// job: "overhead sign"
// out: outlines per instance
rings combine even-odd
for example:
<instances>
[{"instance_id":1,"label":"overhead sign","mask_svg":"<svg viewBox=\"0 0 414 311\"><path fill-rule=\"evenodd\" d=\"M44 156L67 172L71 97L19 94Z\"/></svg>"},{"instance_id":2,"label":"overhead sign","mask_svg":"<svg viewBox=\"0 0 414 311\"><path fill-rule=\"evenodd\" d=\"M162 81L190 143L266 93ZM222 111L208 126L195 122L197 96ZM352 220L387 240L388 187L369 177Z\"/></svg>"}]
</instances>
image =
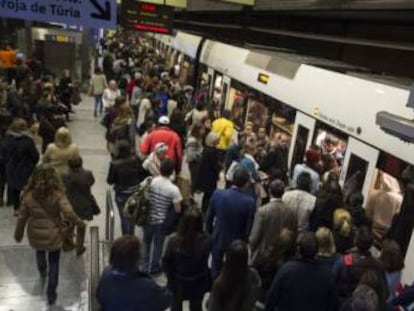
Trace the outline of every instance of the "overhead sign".
<instances>
[{"instance_id":1,"label":"overhead sign","mask_svg":"<svg viewBox=\"0 0 414 311\"><path fill-rule=\"evenodd\" d=\"M63 23L69 25L81 25L86 27L103 28L116 28L116 21L117 17L116 6L116 2L112 0L0 0L0 16L4 17L37 21Z\"/></svg>"},{"instance_id":2,"label":"overhead sign","mask_svg":"<svg viewBox=\"0 0 414 311\"><path fill-rule=\"evenodd\" d=\"M168 35L172 33L173 25L173 17L174 11L173 7L162 5L157 5L152 3L133 1L135 0L123 0L122 5L122 23L125 28L133 30L166 34Z\"/></svg>"},{"instance_id":3,"label":"overhead sign","mask_svg":"<svg viewBox=\"0 0 414 311\"><path fill-rule=\"evenodd\" d=\"M60 35L46 34L45 36L45 40L49 41L53 41L61 43L74 43L76 42L76 38L71 36L64 35Z\"/></svg>"}]
</instances>

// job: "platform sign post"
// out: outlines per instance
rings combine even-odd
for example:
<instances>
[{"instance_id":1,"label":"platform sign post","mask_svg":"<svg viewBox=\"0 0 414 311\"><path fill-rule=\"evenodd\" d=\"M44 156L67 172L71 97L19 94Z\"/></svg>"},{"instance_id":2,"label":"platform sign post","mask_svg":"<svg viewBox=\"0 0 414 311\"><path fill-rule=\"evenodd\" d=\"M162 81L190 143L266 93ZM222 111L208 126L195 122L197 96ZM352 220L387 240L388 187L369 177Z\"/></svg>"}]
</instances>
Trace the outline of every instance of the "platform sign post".
<instances>
[{"instance_id":1,"label":"platform sign post","mask_svg":"<svg viewBox=\"0 0 414 311\"><path fill-rule=\"evenodd\" d=\"M164 34L171 35L173 30L173 22L174 8L169 6L150 3L133 0L123 0L121 5L122 15L121 20L122 24L126 29Z\"/></svg>"},{"instance_id":2,"label":"platform sign post","mask_svg":"<svg viewBox=\"0 0 414 311\"><path fill-rule=\"evenodd\" d=\"M0 0L0 17L21 19L25 20L60 23L71 25L98 28L104 28L115 29L117 19L116 2L112 0Z\"/></svg>"}]
</instances>

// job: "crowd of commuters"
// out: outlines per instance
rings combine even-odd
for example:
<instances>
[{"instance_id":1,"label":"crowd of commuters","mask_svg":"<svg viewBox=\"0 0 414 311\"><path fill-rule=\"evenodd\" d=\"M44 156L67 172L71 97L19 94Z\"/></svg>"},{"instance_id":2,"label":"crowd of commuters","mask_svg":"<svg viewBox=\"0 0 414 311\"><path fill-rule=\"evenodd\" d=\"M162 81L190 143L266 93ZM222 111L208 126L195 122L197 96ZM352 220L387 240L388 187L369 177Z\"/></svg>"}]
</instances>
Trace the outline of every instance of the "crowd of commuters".
<instances>
[{"instance_id":1,"label":"crowd of commuters","mask_svg":"<svg viewBox=\"0 0 414 311\"><path fill-rule=\"evenodd\" d=\"M81 256L86 250L84 244L86 223L101 211L91 190L95 181L92 172L83 168L83 162L77 147L73 142L66 122L70 121L69 113L74 113L73 106L79 104L80 98L77 87L73 82L69 70L63 70L62 75L58 78L44 69L39 61L34 58L26 59L24 55L9 47L0 52L0 128L0 206L5 207L12 206L14 215L17 219L15 238L18 243L22 240L26 226L29 244L36 252L36 261L39 274L43 281L47 280L47 302L51 305L56 303L59 277L59 264L62 251L74 250L77 256ZM36 147L37 135L41 138L40 150ZM74 231L76 231L76 241L74 241ZM7 200L4 199L7 188Z\"/></svg>"},{"instance_id":2,"label":"crowd of commuters","mask_svg":"<svg viewBox=\"0 0 414 311\"><path fill-rule=\"evenodd\" d=\"M258 300L267 311L322 310L391 310L398 305L407 305L413 287L402 288L400 281L405 259L399 246L389 235L384 234L381 239L375 239L376 227L370 208L366 213L363 207L364 198L359 191L347 192L338 184L343 155L333 137L325 137L323 148L313 147L306 151L303 163L297 163L290 174L288 167L289 135L282 132L270 134L262 127L255 133L253 124L249 121L239 132L229 111L217 111L216 105L209 103L205 88L193 89L167 63L149 40L126 33L119 33L104 41L103 70L96 70L114 83L105 90L109 93L116 90L119 94L106 109L102 123L106 128L108 145L113 144L123 151L118 154L108 147L112 160L108 183L114 184L117 198L123 192L123 199L117 199L124 236L115 241L112 247L110 265L105 271L99 284L98 299L104 310L126 310L144 308L150 310L183 310L183 301L189 301L190 310L255 310ZM148 184L147 221L142 225L143 239L132 236L136 229L133 220L123 212L128 197L143 190ZM183 165L188 165L191 200L187 203L184 197L185 188L179 180ZM116 120L123 110L131 110L131 122L124 123L122 131L116 127ZM162 273L167 277L167 288L158 286L151 278ZM118 133L136 133L138 145L127 136ZM210 293L207 303L202 304L206 293Z\"/></svg>"},{"instance_id":3,"label":"crowd of commuters","mask_svg":"<svg viewBox=\"0 0 414 311\"><path fill-rule=\"evenodd\" d=\"M283 132L269 133L262 127L255 133L253 124L249 121L239 132L229 111L217 111L217 105L211 103L204 87L194 90L163 58L147 39L123 31L101 41L103 49L102 70L98 66L90 81L90 95L94 97L94 117L101 116L111 160L106 183L113 186L123 235L112 244L108 266L102 274L96 295L103 310L183 310L183 301L189 301L190 310L254 311L259 301L266 311L327 310L380 311L413 304L413 286L401 287L401 274L404 267L404 256L399 246L388 233L390 226L381 225L385 211L378 216L376 207L381 201L370 198L367 212L363 209L364 198L358 190L348 193L340 186L339 175L343 156L331 138L325 138L324 148L313 147L306 151L303 163L297 163L289 173L288 164L289 136ZM61 215L78 228L76 254L81 255L85 250L83 243L85 223L100 211L90 189L94 182L93 173L83 168L79 152L64 124L73 103L68 91L73 85L66 70L56 88L49 82L43 82L41 96L27 116L10 101L23 91L18 83L15 90L9 90L7 79L1 79L0 91L7 93L1 103L13 120L2 136L1 168L8 191L8 198L19 216L15 236L20 242L27 221L29 242L35 250L39 272L43 278L47 272L46 251L49 264L48 302L52 305L56 300L60 252L63 242L60 225ZM43 164L36 167L39 155L32 138L26 133L34 118L40 122L39 131L43 138ZM128 211L131 199L142 195L146 204L141 210L139 229ZM167 287L159 286L152 277L165 272ZM190 186L186 187L182 174L185 165L189 168ZM392 206L391 216L398 212L398 208ZM390 203L392 198L388 196L382 200ZM135 232L142 232L142 240Z\"/></svg>"}]
</instances>

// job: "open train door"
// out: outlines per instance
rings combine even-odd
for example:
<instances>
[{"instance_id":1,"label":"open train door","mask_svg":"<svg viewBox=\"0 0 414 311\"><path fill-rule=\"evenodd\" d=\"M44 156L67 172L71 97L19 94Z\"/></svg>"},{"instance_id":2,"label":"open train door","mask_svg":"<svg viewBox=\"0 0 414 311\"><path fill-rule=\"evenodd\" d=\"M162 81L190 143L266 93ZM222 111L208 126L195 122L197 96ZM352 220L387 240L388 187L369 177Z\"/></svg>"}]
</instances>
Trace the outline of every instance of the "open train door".
<instances>
[{"instance_id":1,"label":"open train door","mask_svg":"<svg viewBox=\"0 0 414 311\"><path fill-rule=\"evenodd\" d=\"M311 144L314 133L315 126L316 120L300 112L296 112L295 123L289 155L289 164L290 162L289 171L292 173L295 165L303 162L304 156L307 149Z\"/></svg>"},{"instance_id":2,"label":"open train door","mask_svg":"<svg viewBox=\"0 0 414 311\"><path fill-rule=\"evenodd\" d=\"M347 148L339 181L345 192L352 187L352 191L359 191L364 195L365 201L368 196L374 176L379 154L378 150L363 143L351 137L349 137Z\"/></svg>"}]
</instances>

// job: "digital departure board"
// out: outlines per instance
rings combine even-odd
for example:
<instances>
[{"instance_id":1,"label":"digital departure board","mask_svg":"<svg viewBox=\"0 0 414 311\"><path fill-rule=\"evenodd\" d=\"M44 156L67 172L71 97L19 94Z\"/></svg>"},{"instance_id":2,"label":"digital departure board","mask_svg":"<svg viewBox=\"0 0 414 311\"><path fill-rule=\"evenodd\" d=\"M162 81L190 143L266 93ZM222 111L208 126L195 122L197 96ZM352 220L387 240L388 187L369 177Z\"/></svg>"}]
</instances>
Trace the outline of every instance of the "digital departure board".
<instances>
[{"instance_id":1,"label":"digital departure board","mask_svg":"<svg viewBox=\"0 0 414 311\"><path fill-rule=\"evenodd\" d=\"M173 17L174 11L173 7L162 5L152 4L154 3L139 2L132 0L122 0L122 24L126 29L149 32L166 34L168 35L172 34L173 24Z\"/></svg>"}]
</instances>

